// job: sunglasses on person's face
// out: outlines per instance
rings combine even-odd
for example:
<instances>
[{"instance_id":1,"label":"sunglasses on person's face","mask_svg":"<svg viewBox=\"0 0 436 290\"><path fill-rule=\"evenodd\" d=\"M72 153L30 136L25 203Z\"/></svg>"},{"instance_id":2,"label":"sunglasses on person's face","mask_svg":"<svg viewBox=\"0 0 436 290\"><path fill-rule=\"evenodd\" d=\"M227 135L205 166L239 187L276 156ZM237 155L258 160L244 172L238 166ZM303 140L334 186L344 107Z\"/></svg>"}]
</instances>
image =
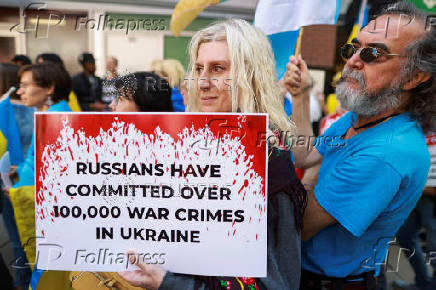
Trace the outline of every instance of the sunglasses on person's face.
<instances>
[{"instance_id":1,"label":"sunglasses on person's face","mask_svg":"<svg viewBox=\"0 0 436 290\"><path fill-rule=\"evenodd\" d=\"M379 57L384 56L402 56L401 54L397 54L385 53L380 51L376 48L371 47L359 48L358 48L352 44L346 44L341 47L341 56L345 59L349 59L356 53L360 50L359 56L362 61L366 63L370 63L378 59Z\"/></svg>"}]
</instances>

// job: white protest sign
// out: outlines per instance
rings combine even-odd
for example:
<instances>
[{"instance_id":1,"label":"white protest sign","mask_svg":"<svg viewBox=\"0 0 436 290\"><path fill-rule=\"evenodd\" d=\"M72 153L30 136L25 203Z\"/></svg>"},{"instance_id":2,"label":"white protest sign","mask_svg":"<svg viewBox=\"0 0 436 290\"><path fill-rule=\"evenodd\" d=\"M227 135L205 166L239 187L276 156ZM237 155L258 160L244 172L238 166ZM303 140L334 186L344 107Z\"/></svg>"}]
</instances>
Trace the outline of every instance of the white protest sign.
<instances>
[{"instance_id":1,"label":"white protest sign","mask_svg":"<svg viewBox=\"0 0 436 290\"><path fill-rule=\"evenodd\" d=\"M36 115L36 212L37 264L39 269L93 271L118 271L133 267L127 263L126 250L134 249L146 263L156 264L170 271L189 274L260 277L266 276L267 218L266 214L267 198L266 193L267 151L265 137L268 117L264 114L142 114L41 113Z\"/></svg>"}]
</instances>

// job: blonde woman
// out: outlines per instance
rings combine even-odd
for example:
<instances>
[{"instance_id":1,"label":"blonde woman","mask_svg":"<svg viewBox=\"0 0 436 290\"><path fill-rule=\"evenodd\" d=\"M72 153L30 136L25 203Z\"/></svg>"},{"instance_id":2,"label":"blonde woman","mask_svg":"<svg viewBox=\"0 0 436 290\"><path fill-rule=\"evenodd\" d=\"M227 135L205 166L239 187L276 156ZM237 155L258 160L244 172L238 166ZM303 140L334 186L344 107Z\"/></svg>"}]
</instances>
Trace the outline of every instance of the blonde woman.
<instances>
[{"instance_id":1,"label":"blonde woman","mask_svg":"<svg viewBox=\"0 0 436 290\"><path fill-rule=\"evenodd\" d=\"M171 87L180 87L180 84L184 77L185 73L185 71L182 64L178 60L174 59L166 59L162 61L162 69L163 73L168 79L168 81Z\"/></svg>"},{"instance_id":2,"label":"blonde woman","mask_svg":"<svg viewBox=\"0 0 436 290\"><path fill-rule=\"evenodd\" d=\"M171 87L171 96L173 107L175 112L185 112L184 98L180 90L181 88L181 84L185 75L185 71L182 65L179 60L173 59L167 59L163 60L155 59L152 63L151 68L152 72L167 80Z\"/></svg>"},{"instance_id":3,"label":"blonde woman","mask_svg":"<svg viewBox=\"0 0 436 290\"><path fill-rule=\"evenodd\" d=\"M185 108L183 100L183 96L181 92L181 86L183 79L185 75L185 71L182 64L178 60L174 59L166 59L162 61L162 73L169 83L172 89L172 93L171 98L173 103L174 111L179 112L184 112Z\"/></svg>"},{"instance_id":4,"label":"blonde woman","mask_svg":"<svg viewBox=\"0 0 436 290\"><path fill-rule=\"evenodd\" d=\"M283 102L276 77L271 47L265 35L256 28L242 20L228 20L208 27L196 33L192 39L190 47L190 76L197 81L189 86L188 111L203 112L220 112L269 113L270 132L294 134L295 126L288 118L283 108ZM268 219L267 278L229 277L211 277L176 274L164 270L154 265L147 265L140 262L135 263L141 270L120 273L131 285L152 289L298 289L300 278L300 236L303 215L307 198L305 189L297 178L288 152L279 150L277 145L270 148L271 152L269 159L268 174ZM205 257L205 263L215 263Z\"/></svg>"},{"instance_id":5,"label":"blonde woman","mask_svg":"<svg viewBox=\"0 0 436 290\"><path fill-rule=\"evenodd\" d=\"M156 74L160 76L161 77L165 77L163 73L162 67L163 65L163 60L161 59L154 59L151 64L151 71Z\"/></svg>"}]
</instances>

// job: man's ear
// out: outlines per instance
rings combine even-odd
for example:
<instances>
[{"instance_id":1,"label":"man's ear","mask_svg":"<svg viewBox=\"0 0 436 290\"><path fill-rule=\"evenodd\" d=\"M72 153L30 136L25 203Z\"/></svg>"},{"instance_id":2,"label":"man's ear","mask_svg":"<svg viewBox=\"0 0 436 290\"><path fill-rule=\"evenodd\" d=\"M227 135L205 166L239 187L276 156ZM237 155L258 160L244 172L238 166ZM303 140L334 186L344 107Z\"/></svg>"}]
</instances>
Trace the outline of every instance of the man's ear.
<instances>
[{"instance_id":1,"label":"man's ear","mask_svg":"<svg viewBox=\"0 0 436 290\"><path fill-rule=\"evenodd\" d=\"M429 80L432 76L431 74L426 72L420 71L418 71L411 80L410 80L403 85L403 90L407 91L415 88L421 84Z\"/></svg>"}]
</instances>

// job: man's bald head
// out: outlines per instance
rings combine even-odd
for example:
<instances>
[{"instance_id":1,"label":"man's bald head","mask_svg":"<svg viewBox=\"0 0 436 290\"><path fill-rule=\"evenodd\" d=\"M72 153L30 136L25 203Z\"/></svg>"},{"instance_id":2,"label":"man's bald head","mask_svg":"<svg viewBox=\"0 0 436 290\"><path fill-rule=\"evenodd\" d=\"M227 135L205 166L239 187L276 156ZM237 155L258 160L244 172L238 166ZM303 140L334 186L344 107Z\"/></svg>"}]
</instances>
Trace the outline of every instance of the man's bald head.
<instances>
[{"instance_id":1,"label":"man's bald head","mask_svg":"<svg viewBox=\"0 0 436 290\"><path fill-rule=\"evenodd\" d=\"M413 19L411 27L415 31L413 35L418 36L413 38L406 47L404 52L407 57L402 73L403 79L418 80L416 86L410 89L411 97L406 110L410 112L417 118L425 132L436 131L436 24L432 21L429 22L430 16L422 11L418 10L414 5L408 2L398 2L388 7L379 13L380 16L401 16L405 18Z\"/></svg>"},{"instance_id":2,"label":"man's bald head","mask_svg":"<svg viewBox=\"0 0 436 290\"><path fill-rule=\"evenodd\" d=\"M390 53L400 54L404 60L399 68L400 83L402 84L403 95L408 96L402 106L418 120L422 127L424 132L432 131L436 133L436 24L429 15L419 10L412 4L408 2L398 2L388 6L373 17L367 26L363 27L359 35L359 39L364 40L362 45L371 46L371 43L375 42L384 44L390 48ZM378 79L372 80L372 84L377 83ZM382 69L382 64L376 69ZM392 60L392 64L396 60Z\"/></svg>"}]
</instances>

